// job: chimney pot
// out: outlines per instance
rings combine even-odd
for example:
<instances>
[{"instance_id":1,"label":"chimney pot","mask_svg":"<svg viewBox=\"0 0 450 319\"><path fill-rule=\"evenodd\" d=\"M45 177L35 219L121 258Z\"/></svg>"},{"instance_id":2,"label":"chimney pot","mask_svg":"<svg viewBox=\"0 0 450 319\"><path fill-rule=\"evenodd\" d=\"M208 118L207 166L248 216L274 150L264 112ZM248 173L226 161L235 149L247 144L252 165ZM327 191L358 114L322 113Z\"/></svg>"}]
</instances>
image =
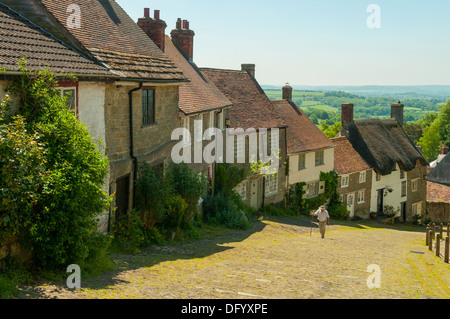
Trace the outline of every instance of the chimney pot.
<instances>
[{"instance_id":1,"label":"chimney pot","mask_svg":"<svg viewBox=\"0 0 450 319\"><path fill-rule=\"evenodd\" d=\"M282 89L282 99L290 101L292 101L292 94L293 88L288 84L290 83L286 83L286 84Z\"/></svg>"},{"instance_id":2,"label":"chimney pot","mask_svg":"<svg viewBox=\"0 0 450 319\"><path fill-rule=\"evenodd\" d=\"M400 103L402 102L400 101L399 100L396 104L392 104L391 107L391 118L396 118L400 125L403 126L403 115L404 105Z\"/></svg>"},{"instance_id":3,"label":"chimney pot","mask_svg":"<svg viewBox=\"0 0 450 319\"><path fill-rule=\"evenodd\" d=\"M149 37L164 53L165 49L165 30L167 26L163 20L160 20L160 10L154 10L154 15L155 19L150 19L150 9L146 8L145 7L144 12L147 16L139 19L137 23L138 25Z\"/></svg>"},{"instance_id":4,"label":"chimney pot","mask_svg":"<svg viewBox=\"0 0 450 319\"><path fill-rule=\"evenodd\" d=\"M246 71L248 73L253 77L255 77L255 71L256 67L255 64L243 64L242 63L241 68L242 71Z\"/></svg>"},{"instance_id":5,"label":"chimney pot","mask_svg":"<svg viewBox=\"0 0 450 319\"><path fill-rule=\"evenodd\" d=\"M171 31L171 37L172 41L178 48L182 53L184 53L188 60L191 61L193 60L193 52L194 40L195 32L189 29L189 21L178 18L176 24L176 29Z\"/></svg>"},{"instance_id":6,"label":"chimney pot","mask_svg":"<svg viewBox=\"0 0 450 319\"><path fill-rule=\"evenodd\" d=\"M349 124L353 121L354 117L354 104L346 103L348 104L342 104L341 107L341 116L342 126L342 130L347 130Z\"/></svg>"},{"instance_id":7,"label":"chimney pot","mask_svg":"<svg viewBox=\"0 0 450 319\"><path fill-rule=\"evenodd\" d=\"M447 146L443 146L442 149L442 155L446 155L447 154L449 150Z\"/></svg>"}]
</instances>

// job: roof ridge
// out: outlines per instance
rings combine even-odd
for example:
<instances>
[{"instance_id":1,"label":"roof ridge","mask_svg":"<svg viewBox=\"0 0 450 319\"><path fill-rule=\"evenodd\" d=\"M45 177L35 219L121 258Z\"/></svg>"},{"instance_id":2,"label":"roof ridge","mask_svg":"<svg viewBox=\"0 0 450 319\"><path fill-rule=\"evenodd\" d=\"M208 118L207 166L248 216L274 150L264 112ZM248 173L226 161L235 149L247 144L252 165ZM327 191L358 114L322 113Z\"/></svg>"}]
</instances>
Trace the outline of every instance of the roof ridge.
<instances>
[{"instance_id":1,"label":"roof ridge","mask_svg":"<svg viewBox=\"0 0 450 319\"><path fill-rule=\"evenodd\" d=\"M199 67L200 70L204 70L217 71L233 73L240 73L244 74L249 72L246 71L230 69L211 68L207 67Z\"/></svg>"}]
</instances>

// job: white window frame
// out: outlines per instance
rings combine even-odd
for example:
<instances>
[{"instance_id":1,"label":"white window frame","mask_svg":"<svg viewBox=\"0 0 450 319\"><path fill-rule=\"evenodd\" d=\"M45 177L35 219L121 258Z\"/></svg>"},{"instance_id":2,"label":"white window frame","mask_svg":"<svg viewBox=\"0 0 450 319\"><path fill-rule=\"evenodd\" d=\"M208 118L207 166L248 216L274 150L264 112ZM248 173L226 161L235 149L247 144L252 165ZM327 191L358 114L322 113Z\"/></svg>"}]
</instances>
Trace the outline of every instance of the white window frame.
<instances>
[{"instance_id":1,"label":"white window frame","mask_svg":"<svg viewBox=\"0 0 450 319\"><path fill-rule=\"evenodd\" d=\"M357 202L359 204L365 203L365 190L360 190L362 191L358 191L358 195Z\"/></svg>"},{"instance_id":2,"label":"white window frame","mask_svg":"<svg viewBox=\"0 0 450 319\"><path fill-rule=\"evenodd\" d=\"M209 128L214 128L215 126L215 112L210 112L209 123Z\"/></svg>"},{"instance_id":3,"label":"white window frame","mask_svg":"<svg viewBox=\"0 0 450 319\"><path fill-rule=\"evenodd\" d=\"M314 181L316 182L308 183L306 186L305 197L308 198L313 198L318 196L319 194L320 185L320 181Z\"/></svg>"},{"instance_id":4,"label":"white window frame","mask_svg":"<svg viewBox=\"0 0 450 319\"><path fill-rule=\"evenodd\" d=\"M185 147L191 145L191 141L189 138L190 136L190 117L186 117L182 119L182 124L183 128L187 130L189 133L189 135L186 136L185 134L183 137L183 147Z\"/></svg>"},{"instance_id":5,"label":"white window frame","mask_svg":"<svg viewBox=\"0 0 450 319\"><path fill-rule=\"evenodd\" d=\"M315 154L315 165L316 167L320 166L325 165L325 154L324 150L319 150L321 151L316 151ZM318 164L318 154L320 157L320 161Z\"/></svg>"},{"instance_id":6,"label":"white window frame","mask_svg":"<svg viewBox=\"0 0 450 319\"><path fill-rule=\"evenodd\" d=\"M224 114L224 110L223 110L219 113L218 124L218 128L223 131L224 129L225 131Z\"/></svg>"},{"instance_id":7,"label":"white window frame","mask_svg":"<svg viewBox=\"0 0 450 319\"><path fill-rule=\"evenodd\" d=\"M419 202L412 204L412 216L421 216L422 212L422 202Z\"/></svg>"},{"instance_id":8,"label":"white window frame","mask_svg":"<svg viewBox=\"0 0 450 319\"><path fill-rule=\"evenodd\" d=\"M306 154L299 154L298 159L298 171L305 170L306 168ZM300 164L302 161L303 163L303 164L301 167ZM301 162L302 157L303 159Z\"/></svg>"},{"instance_id":9,"label":"white window frame","mask_svg":"<svg viewBox=\"0 0 450 319\"><path fill-rule=\"evenodd\" d=\"M203 130L204 124L203 115L201 114L197 116L195 120L197 121L201 121L201 125L198 127L194 125L194 131L195 129L197 130L196 135L197 133L197 142L199 142L203 140Z\"/></svg>"},{"instance_id":10,"label":"white window frame","mask_svg":"<svg viewBox=\"0 0 450 319\"><path fill-rule=\"evenodd\" d=\"M365 183L366 181L366 171L362 171L364 172L360 172L359 179L359 183L362 184L360 183Z\"/></svg>"},{"instance_id":11,"label":"white window frame","mask_svg":"<svg viewBox=\"0 0 450 319\"><path fill-rule=\"evenodd\" d=\"M401 197L406 197L407 195L407 181L402 181L401 188Z\"/></svg>"},{"instance_id":12,"label":"white window frame","mask_svg":"<svg viewBox=\"0 0 450 319\"><path fill-rule=\"evenodd\" d=\"M419 179L415 179L411 181L411 184L412 192L417 192L418 190Z\"/></svg>"},{"instance_id":13,"label":"white window frame","mask_svg":"<svg viewBox=\"0 0 450 319\"><path fill-rule=\"evenodd\" d=\"M245 135L244 138L239 138L237 134L235 137L235 158L240 159L245 158L245 152L246 139Z\"/></svg>"},{"instance_id":14,"label":"white window frame","mask_svg":"<svg viewBox=\"0 0 450 319\"><path fill-rule=\"evenodd\" d=\"M345 188L349 187L349 183L350 175L342 175L341 178L341 188ZM346 181L346 183L343 182Z\"/></svg>"},{"instance_id":15,"label":"white window frame","mask_svg":"<svg viewBox=\"0 0 450 319\"><path fill-rule=\"evenodd\" d=\"M278 193L278 188L279 180L278 182L279 176L277 172L276 174L274 174L266 176L265 185L265 192L266 196Z\"/></svg>"},{"instance_id":16,"label":"white window frame","mask_svg":"<svg viewBox=\"0 0 450 319\"><path fill-rule=\"evenodd\" d=\"M64 91L71 91L73 90L75 94L74 99L74 107L72 108L67 108L72 111L76 111L77 107L76 94L77 96L77 87L73 86L70 87L60 87L56 88L60 91L60 94L61 98L64 98Z\"/></svg>"},{"instance_id":17,"label":"white window frame","mask_svg":"<svg viewBox=\"0 0 450 319\"><path fill-rule=\"evenodd\" d=\"M247 190L247 181L245 181L241 183L235 188L235 191L238 193L242 200L246 200Z\"/></svg>"}]
</instances>

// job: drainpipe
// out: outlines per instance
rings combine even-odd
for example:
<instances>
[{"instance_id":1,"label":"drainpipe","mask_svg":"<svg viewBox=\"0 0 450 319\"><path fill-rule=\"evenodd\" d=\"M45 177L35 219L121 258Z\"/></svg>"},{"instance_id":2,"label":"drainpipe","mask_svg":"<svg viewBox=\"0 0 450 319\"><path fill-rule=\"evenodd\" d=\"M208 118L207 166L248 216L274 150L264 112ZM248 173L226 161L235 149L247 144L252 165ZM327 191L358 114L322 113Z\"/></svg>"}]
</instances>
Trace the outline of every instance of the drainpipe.
<instances>
[{"instance_id":1,"label":"drainpipe","mask_svg":"<svg viewBox=\"0 0 450 319\"><path fill-rule=\"evenodd\" d=\"M134 146L133 125L133 93L142 89L143 85L143 82L141 81L138 87L130 90L128 94L129 96L129 119L130 141L130 157L132 158L133 162L133 192L132 201L133 209L135 206L135 196L134 185L137 179L138 163L137 157L134 154Z\"/></svg>"}]
</instances>

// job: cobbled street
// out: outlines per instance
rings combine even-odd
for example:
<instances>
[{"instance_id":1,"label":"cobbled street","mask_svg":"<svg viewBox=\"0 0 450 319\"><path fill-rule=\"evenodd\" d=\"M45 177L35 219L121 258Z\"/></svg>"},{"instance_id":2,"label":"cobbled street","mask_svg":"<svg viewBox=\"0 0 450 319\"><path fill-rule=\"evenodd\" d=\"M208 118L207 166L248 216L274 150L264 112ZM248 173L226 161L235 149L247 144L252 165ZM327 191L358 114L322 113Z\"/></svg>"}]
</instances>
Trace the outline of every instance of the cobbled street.
<instances>
[{"instance_id":1,"label":"cobbled street","mask_svg":"<svg viewBox=\"0 0 450 319\"><path fill-rule=\"evenodd\" d=\"M62 285L48 284L22 288L18 298L107 298L120 299L124 298L167 299L278 299L331 298L336 299L361 298L368 299L387 298L391 299L450 298L450 266L430 252L425 244L425 227L406 225L388 226L373 222L338 222L327 229L326 239L321 239L316 224L310 237L310 221L306 218L290 218L275 217L257 222L250 231L224 231L219 234L210 235L201 240L161 247L148 247L135 256L113 255L117 269L102 275L83 280L81 289L70 291ZM378 265L380 270L380 288L369 288L367 282L371 274L368 270L368 265Z\"/></svg>"}]
</instances>

